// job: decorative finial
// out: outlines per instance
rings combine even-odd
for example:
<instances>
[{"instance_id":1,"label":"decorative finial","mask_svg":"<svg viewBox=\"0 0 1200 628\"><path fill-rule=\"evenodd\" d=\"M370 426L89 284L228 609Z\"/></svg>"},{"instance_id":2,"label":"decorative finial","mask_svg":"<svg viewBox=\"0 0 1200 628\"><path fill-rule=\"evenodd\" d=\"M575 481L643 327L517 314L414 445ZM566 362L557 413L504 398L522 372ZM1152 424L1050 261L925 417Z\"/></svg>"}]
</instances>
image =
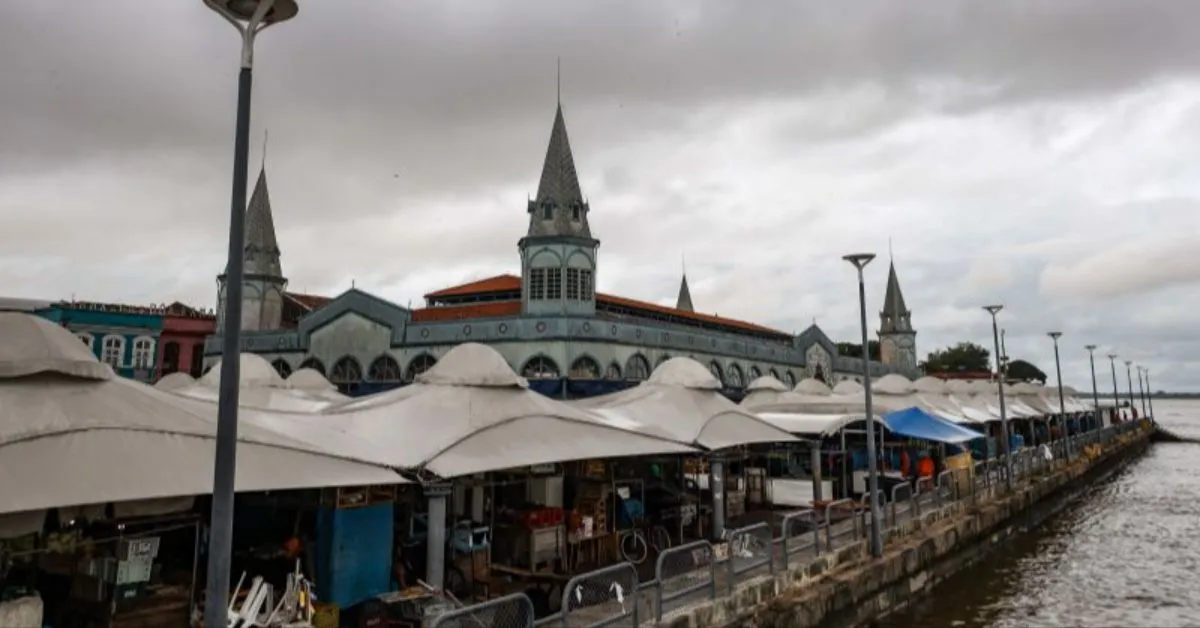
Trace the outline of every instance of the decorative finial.
<instances>
[{"instance_id":1,"label":"decorative finial","mask_svg":"<svg viewBox=\"0 0 1200 628\"><path fill-rule=\"evenodd\" d=\"M889 259L890 262L894 260L893 256L892 239L889 235L888 245Z\"/></svg>"},{"instance_id":2,"label":"decorative finial","mask_svg":"<svg viewBox=\"0 0 1200 628\"><path fill-rule=\"evenodd\" d=\"M561 57L556 57L556 104L561 107Z\"/></svg>"},{"instance_id":3,"label":"decorative finial","mask_svg":"<svg viewBox=\"0 0 1200 628\"><path fill-rule=\"evenodd\" d=\"M261 169L265 171L265 162L267 154L268 138L268 130L264 127L264 135L262 151L262 158Z\"/></svg>"},{"instance_id":4,"label":"decorative finial","mask_svg":"<svg viewBox=\"0 0 1200 628\"><path fill-rule=\"evenodd\" d=\"M683 276L686 277L686 260L685 253L681 253L681 268Z\"/></svg>"}]
</instances>

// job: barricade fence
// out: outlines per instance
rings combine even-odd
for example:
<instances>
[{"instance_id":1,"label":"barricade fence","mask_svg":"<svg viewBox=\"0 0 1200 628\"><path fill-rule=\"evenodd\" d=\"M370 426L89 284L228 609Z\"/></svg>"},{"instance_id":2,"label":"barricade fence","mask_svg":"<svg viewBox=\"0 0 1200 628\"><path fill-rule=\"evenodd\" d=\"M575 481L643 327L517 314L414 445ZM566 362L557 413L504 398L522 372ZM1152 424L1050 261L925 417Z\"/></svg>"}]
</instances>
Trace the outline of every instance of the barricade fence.
<instances>
[{"instance_id":1,"label":"barricade fence","mask_svg":"<svg viewBox=\"0 0 1200 628\"><path fill-rule=\"evenodd\" d=\"M429 624L434 628L500 628L636 626L652 618L658 622L671 611L728 594L741 582L805 565L823 554L867 539L870 527L870 493L858 500L842 499L828 503L823 512L809 508L783 513L777 531L767 521L726 531L723 542L698 541L662 550L657 556L653 581L639 582L636 566L626 561L573 577L563 588L560 609L554 615L535 620L533 603L523 594L514 594L444 613ZM1049 459L1040 445L1018 451L1007 457L980 461L967 468L946 470L924 482L898 484L877 492L881 529L889 530L902 526L928 513L960 503L976 503L985 496L1003 494L1010 468L1014 484L1065 464L1068 447L1051 443ZM1084 445L1111 443L1139 428L1139 423L1128 422L1073 436L1069 450L1072 458L1084 455Z\"/></svg>"}]
</instances>

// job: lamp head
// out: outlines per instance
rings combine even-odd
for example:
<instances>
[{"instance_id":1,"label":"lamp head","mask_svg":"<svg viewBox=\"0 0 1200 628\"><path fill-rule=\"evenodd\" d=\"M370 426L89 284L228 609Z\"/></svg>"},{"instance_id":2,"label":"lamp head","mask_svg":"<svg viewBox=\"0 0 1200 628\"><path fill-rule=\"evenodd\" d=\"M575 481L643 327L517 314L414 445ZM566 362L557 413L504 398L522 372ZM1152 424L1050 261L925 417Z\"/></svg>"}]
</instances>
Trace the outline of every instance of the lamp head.
<instances>
[{"instance_id":1,"label":"lamp head","mask_svg":"<svg viewBox=\"0 0 1200 628\"><path fill-rule=\"evenodd\" d=\"M842 259L850 263L860 270L872 261L877 256L872 253L857 253L843 256Z\"/></svg>"},{"instance_id":2,"label":"lamp head","mask_svg":"<svg viewBox=\"0 0 1200 628\"><path fill-rule=\"evenodd\" d=\"M1003 309L1003 305L989 305L982 308L989 313L994 316Z\"/></svg>"},{"instance_id":3,"label":"lamp head","mask_svg":"<svg viewBox=\"0 0 1200 628\"><path fill-rule=\"evenodd\" d=\"M1128 368L1132 365L1132 361L1128 360L1124 361L1124 363L1127 367Z\"/></svg>"},{"instance_id":4,"label":"lamp head","mask_svg":"<svg viewBox=\"0 0 1200 628\"><path fill-rule=\"evenodd\" d=\"M1062 336L1062 332L1056 331L1049 331L1051 332L1047 332L1047 335L1053 339L1056 340Z\"/></svg>"},{"instance_id":5,"label":"lamp head","mask_svg":"<svg viewBox=\"0 0 1200 628\"><path fill-rule=\"evenodd\" d=\"M1112 361L1119 357L1117 354L1108 354L1107 356L1110 361Z\"/></svg>"},{"instance_id":6,"label":"lamp head","mask_svg":"<svg viewBox=\"0 0 1200 628\"><path fill-rule=\"evenodd\" d=\"M285 21L295 17L298 12L298 6L295 0L241 0L204 0L205 4L211 9L223 15L242 22L250 22L257 11L264 2L271 2L262 18L261 22L264 26Z\"/></svg>"},{"instance_id":7,"label":"lamp head","mask_svg":"<svg viewBox=\"0 0 1200 628\"><path fill-rule=\"evenodd\" d=\"M1097 345L1091 344L1085 346L1085 349L1089 351L1089 353L1094 352L1094 351L1097 347Z\"/></svg>"}]
</instances>

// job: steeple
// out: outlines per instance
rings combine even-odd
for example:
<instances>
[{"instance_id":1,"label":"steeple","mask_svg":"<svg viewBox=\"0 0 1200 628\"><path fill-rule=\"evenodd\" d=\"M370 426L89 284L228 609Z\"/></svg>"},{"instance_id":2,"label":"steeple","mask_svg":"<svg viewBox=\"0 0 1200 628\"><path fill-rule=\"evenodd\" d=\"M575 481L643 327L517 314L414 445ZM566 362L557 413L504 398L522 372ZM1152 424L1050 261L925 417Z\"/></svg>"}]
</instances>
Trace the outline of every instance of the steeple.
<instances>
[{"instance_id":1,"label":"steeple","mask_svg":"<svg viewBox=\"0 0 1200 628\"><path fill-rule=\"evenodd\" d=\"M277 241L264 166L260 172L247 207L245 218L245 272L247 276L256 275L282 279L281 254Z\"/></svg>"},{"instance_id":2,"label":"steeple","mask_svg":"<svg viewBox=\"0 0 1200 628\"><path fill-rule=\"evenodd\" d=\"M911 323L911 312L907 309L898 279L894 263L892 261L889 265L889 274L886 289L883 309L881 313L881 333L907 332L912 330Z\"/></svg>"},{"instance_id":3,"label":"steeple","mask_svg":"<svg viewBox=\"0 0 1200 628\"><path fill-rule=\"evenodd\" d=\"M527 204L530 221L527 237L550 236L575 236L591 239L591 234L588 219L588 206L582 194L576 171L561 104L558 104L536 197Z\"/></svg>"},{"instance_id":4,"label":"steeple","mask_svg":"<svg viewBox=\"0 0 1200 628\"><path fill-rule=\"evenodd\" d=\"M689 312L694 312L694 308L686 275L684 272L681 282L677 299L676 309Z\"/></svg>"}]
</instances>

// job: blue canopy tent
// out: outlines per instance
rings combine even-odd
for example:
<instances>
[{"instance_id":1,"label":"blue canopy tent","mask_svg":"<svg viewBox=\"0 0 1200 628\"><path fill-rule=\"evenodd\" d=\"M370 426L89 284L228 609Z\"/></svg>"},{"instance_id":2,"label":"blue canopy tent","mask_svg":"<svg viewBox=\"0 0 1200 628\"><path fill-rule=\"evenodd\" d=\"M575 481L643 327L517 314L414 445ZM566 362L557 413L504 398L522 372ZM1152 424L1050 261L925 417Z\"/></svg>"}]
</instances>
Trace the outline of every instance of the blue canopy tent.
<instances>
[{"instance_id":1,"label":"blue canopy tent","mask_svg":"<svg viewBox=\"0 0 1200 628\"><path fill-rule=\"evenodd\" d=\"M976 439L985 438L984 434L966 428L916 407L906 409L884 414L882 420L890 431L894 434L920 440L951 444L962 444Z\"/></svg>"}]
</instances>

